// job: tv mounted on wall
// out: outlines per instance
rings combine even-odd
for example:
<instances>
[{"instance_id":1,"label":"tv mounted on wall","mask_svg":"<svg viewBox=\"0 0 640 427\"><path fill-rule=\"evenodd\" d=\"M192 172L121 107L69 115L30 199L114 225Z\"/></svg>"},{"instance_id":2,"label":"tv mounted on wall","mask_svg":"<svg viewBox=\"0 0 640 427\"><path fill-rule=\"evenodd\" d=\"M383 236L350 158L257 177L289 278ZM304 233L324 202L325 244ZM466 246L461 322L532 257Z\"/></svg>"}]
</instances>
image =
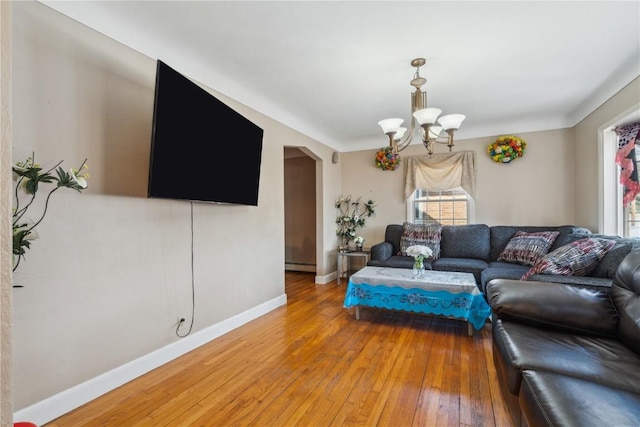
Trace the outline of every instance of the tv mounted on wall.
<instances>
[{"instance_id":1,"label":"tv mounted on wall","mask_svg":"<svg viewBox=\"0 0 640 427\"><path fill-rule=\"evenodd\" d=\"M263 130L190 80L158 59L157 64L148 190L147 197L257 206L260 176Z\"/></svg>"}]
</instances>

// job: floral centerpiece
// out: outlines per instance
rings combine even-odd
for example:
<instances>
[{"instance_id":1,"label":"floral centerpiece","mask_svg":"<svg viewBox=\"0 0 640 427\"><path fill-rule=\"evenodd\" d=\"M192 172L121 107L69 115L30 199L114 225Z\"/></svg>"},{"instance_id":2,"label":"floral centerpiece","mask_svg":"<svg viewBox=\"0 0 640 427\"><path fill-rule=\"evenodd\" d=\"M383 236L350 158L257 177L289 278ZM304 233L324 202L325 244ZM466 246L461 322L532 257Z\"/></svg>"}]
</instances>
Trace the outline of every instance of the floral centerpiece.
<instances>
[{"instance_id":1,"label":"floral centerpiece","mask_svg":"<svg viewBox=\"0 0 640 427\"><path fill-rule=\"evenodd\" d=\"M519 137L510 135L511 136L501 136L493 143L488 146L487 150L488 154L495 162L502 163L509 163L513 160L515 160L523 156L527 145L526 141Z\"/></svg>"},{"instance_id":2,"label":"floral centerpiece","mask_svg":"<svg viewBox=\"0 0 640 427\"><path fill-rule=\"evenodd\" d=\"M358 236L354 238L354 242L358 250L362 250L364 239L362 236Z\"/></svg>"},{"instance_id":3,"label":"floral centerpiece","mask_svg":"<svg viewBox=\"0 0 640 427\"><path fill-rule=\"evenodd\" d=\"M14 197L14 206L12 210L14 272L18 266L21 259L25 257L26 250L30 248L31 242L39 237L35 229L45 217L50 199L53 193L61 188L69 188L80 192L88 187L86 180L89 176L87 172L88 167L85 160L79 168L66 171L61 167L62 160L47 171L43 171L39 164L35 163L35 157L33 154L24 161L18 162L12 167L15 182ZM47 194L42 213L36 221L29 219L26 215L33 204L41 184L56 184ZM21 197L21 193L26 193L26 197Z\"/></svg>"},{"instance_id":4,"label":"floral centerpiece","mask_svg":"<svg viewBox=\"0 0 640 427\"><path fill-rule=\"evenodd\" d=\"M412 256L414 258L414 262L413 271L414 275L422 275L424 268L424 258L430 258L434 255L432 249L427 246L421 245L412 245L407 248L406 253L408 256Z\"/></svg>"},{"instance_id":5,"label":"floral centerpiece","mask_svg":"<svg viewBox=\"0 0 640 427\"><path fill-rule=\"evenodd\" d=\"M335 206L338 211L338 215L336 221L337 226L336 235L341 239L341 248L346 248L350 242L356 238L358 228L364 227L367 218L375 214L375 203L371 200L364 202L359 198L353 201L350 195L346 197L341 196L335 201Z\"/></svg>"},{"instance_id":6,"label":"floral centerpiece","mask_svg":"<svg viewBox=\"0 0 640 427\"><path fill-rule=\"evenodd\" d=\"M400 162L400 158L399 154L393 152L391 147L383 147L376 153L375 162L376 167L383 170L394 170L398 168Z\"/></svg>"}]
</instances>

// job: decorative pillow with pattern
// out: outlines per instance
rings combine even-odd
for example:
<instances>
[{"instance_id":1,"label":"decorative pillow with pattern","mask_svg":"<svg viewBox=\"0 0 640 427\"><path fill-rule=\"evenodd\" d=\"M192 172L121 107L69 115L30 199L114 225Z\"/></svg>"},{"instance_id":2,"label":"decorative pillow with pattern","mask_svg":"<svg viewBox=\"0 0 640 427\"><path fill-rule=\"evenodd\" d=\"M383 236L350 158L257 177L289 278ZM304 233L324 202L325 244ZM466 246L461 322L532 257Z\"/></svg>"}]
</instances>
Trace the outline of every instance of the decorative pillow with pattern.
<instances>
[{"instance_id":1,"label":"decorative pillow with pattern","mask_svg":"<svg viewBox=\"0 0 640 427\"><path fill-rule=\"evenodd\" d=\"M616 241L600 238L584 238L561 247L546 255L542 258L526 273L522 276L521 280L527 280L532 276L536 274L556 274L570 276L585 276L591 273L598 265L609 250L615 246Z\"/></svg>"},{"instance_id":2,"label":"decorative pillow with pattern","mask_svg":"<svg viewBox=\"0 0 640 427\"><path fill-rule=\"evenodd\" d=\"M400 254L406 256L406 251L409 246L416 245L421 245L428 246L433 252L433 260L439 259L440 255L440 246L442 227L438 224L415 224L407 222L404 222L402 235L400 241Z\"/></svg>"},{"instance_id":3,"label":"decorative pillow with pattern","mask_svg":"<svg viewBox=\"0 0 640 427\"><path fill-rule=\"evenodd\" d=\"M535 232L528 233L519 230L510 240L505 248L498 257L497 261L502 261L521 264L529 266L534 265L540 259L547 254L549 249L559 234L557 231Z\"/></svg>"}]
</instances>

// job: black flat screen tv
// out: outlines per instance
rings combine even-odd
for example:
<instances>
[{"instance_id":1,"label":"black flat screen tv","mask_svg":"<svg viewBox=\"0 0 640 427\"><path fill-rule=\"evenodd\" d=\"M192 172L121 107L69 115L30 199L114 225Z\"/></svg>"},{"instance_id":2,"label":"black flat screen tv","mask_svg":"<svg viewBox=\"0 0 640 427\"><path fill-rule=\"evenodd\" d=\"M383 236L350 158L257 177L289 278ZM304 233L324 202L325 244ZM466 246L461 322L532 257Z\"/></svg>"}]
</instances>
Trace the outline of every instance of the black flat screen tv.
<instances>
[{"instance_id":1,"label":"black flat screen tv","mask_svg":"<svg viewBox=\"0 0 640 427\"><path fill-rule=\"evenodd\" d=\"M148 197L257 206L261 164L263 130L196 84L158 59L157 64L148 188Z\"/></svg>"}]
</instances>

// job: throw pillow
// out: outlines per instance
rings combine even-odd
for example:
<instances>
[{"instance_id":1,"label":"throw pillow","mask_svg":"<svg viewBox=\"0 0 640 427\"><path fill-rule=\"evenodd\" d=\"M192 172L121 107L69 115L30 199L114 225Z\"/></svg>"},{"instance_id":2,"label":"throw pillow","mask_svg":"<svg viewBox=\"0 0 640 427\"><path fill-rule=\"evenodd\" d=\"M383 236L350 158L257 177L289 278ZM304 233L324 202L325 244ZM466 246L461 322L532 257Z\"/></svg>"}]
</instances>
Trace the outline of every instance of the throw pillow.
<instances>
[{"instance_id":1,"label":"throw pillow","mask_svg":"<svg viewBox=\"0 0 640 427\"><path fill-rule=\"evenodd\" d=\"M409 246L416 245L421 245L428 246L433 252L433 260L439 259L440 255L440 246L442 227L438 224L415 224L407 222L404 222L402 235L400 241L400 251L401 255L407 256L406 251Z\"/></svg>"},{"instance_id":2,"label":"throw pillow","mask_svg":"<svg viewBox=\"0 0 640 427\"><path fill-rule=\"evenodd\" d=\"M534 232L530 233L518 231L510 240L505 248L498 257L497 261L502 261L522 264L530 266L534 265L537 261L547 254L549 249L559 234L560 233L556 231Z\"/></svg>"},{"instance_id":3,"label":"throw pillow","mask_svg":"<svg viewBox=\"0 0 640 427\"><path fill-rule=\"evenodd\" d=\"M530 277L536 274L556 274L570 276L585 276L592 272L597 266L600 261L615 244L616 242L612 240L597 238L585 238L561 247L546 255L541 259L526 273L522 276L521 280L526 280Z\"/></svg>"}]
</instances>

